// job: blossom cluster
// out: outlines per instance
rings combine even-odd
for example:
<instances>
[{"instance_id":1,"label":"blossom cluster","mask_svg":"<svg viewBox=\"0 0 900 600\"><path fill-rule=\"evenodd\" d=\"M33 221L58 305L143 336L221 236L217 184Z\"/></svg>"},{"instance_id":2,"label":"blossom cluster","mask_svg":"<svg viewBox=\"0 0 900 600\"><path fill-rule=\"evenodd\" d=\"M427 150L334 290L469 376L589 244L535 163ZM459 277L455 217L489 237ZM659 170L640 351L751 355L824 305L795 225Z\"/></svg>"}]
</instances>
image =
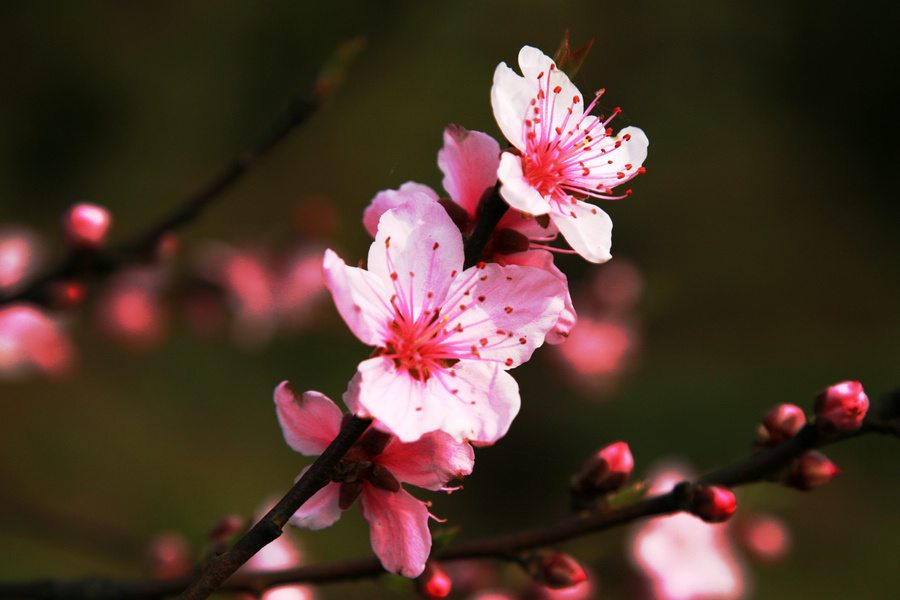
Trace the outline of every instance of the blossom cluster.
<instances>
[{"instance_id":1,"label":"blossom cluster","mask_svg":"<svg viewBox=\"0 0 900 600\"><path fill-rule=\"evenodd\" d=\"M357 338L374 349L370 357L360 363L342 398L349 412L373 423L332 472L331 481L296 512L291 523L313 529L328 527L357 500L369 526L373 548L386 570L414 578L424 572L431 545L426 505L404 490L404 483L432 490L449 490L448 484L471 473L474 465L474 446L489 446L505 436L520 409L519 387L509 371L527 361L542 343L563 344L577 319L565 274L554 263L553 251L577 253L593 264L610 259L612 220L589 199L619 199L630 195L630 190L616 195L612 190L642 172L648 141L641 129L628 126L614 135L610 123L620 110L605 116L592 114L601 92L586 107L582 95L554 60L528 45L519 52L520 75L502 62L496 69L490 94L495 120L510 146L506 151L488 134L448 125L437 161L447 198L422 183L411 182L377 193L363 214L363 224L373 239L365 268L349 265L331 249L324 252L323 274L339 314ZM303 455L318 455L337 436L344 418L339 408L320 392L295 393L286 381L275 390L277 413L287 444ZM483 234L485 216L496 213L499 219L485 238ZM560 233L572 250L550 246Z\"/></svg>"}]
</instances>

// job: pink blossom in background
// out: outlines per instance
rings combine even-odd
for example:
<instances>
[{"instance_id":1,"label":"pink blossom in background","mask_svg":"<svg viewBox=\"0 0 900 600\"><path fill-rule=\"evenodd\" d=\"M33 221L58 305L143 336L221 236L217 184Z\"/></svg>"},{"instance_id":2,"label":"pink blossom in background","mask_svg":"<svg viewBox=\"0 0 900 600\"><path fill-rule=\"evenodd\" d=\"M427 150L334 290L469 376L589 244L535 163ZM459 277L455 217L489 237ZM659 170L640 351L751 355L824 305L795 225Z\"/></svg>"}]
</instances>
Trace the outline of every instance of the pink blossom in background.
<instances>
[{"instance_id":1,"label":"pink blossom in background","mask_svg":"<svg viewBox=\"0 0 900 600\"><path fill-rule=\"evenodd\" d=\"M515 152L503 152L497 174L502 184L500 193L513 209L532 215L547 215L575 251L590 262L599 263L610 259L612 222L606 213L581 198L616 199L629 195L611 196L612 188L628 181L643 170L641 166L647 155L648 139L637 127L625 127L615 137L608 126L618 109L608 118L590 115L596 99L585 109L581 93L551 59L535 48L525 46L519 51L518 62L523 75L518 75L503 62L497 67L491 92L491 101L496 120L503 134L515 148Z\"/></svg>"},{"instance_id":2,"label":"pink blossom in background","mask_svg":"<svg viewBox=\"0 0 900 600\"><path fill-rule=\"evenodd\" d=\"M105 286L98 294L93 308L95 318L101 330L115 340L135 350L147 350L158 347L162 343L169 331L169 317L165 304L169 274L163 266L134 266L121 270L110 277Z\"/></svg>"},{"instance_id":3,"label":"pink blossom in background","mask_svg":"<svg viewBox=\"0 0 900 600\"><path fill-rule=\"evenodd\" d=\"M289 519L292 525L317 530L330 527L358 497L362 515L369 524L372 547L387 571L414 578L422 573L431 548L431 537L428 527L429 514L426 504L416 499L403 489L401 484L406 483L432 490L447 490L448 481L472 473L474 453L470 445L456 442L444 432L433 432L412 443L403 443L394 436L371 427L341 460L341 480L331 482L314 495ZM278 418L287 444L296 451L307 456L319 455L339 433L343 417L341 410L328 398L317 392L307 392L300 396L284 381L276 388L274 396ZM356 404L350 397L357 391L351 388L345 396L345 404Z\"/></svg>"},{"instance_id":4,"label":"pink blossom in background","mask_svg":"<svg viewBox=\"0 0 900 600\"><path fill-rule=\"evenodd\" d=\"M792 541L790 529L783 519L775 515L763 513L744 517L739 524L739 540L752 557L767 562L776 562L784 558L790 551Z\"/></svg>"},{"instance_id":5,"label":"pink blossom in background","mask_svg":"<svg viewBox=\"0 0 900 600\"><path fill-rule=\"evenodd\" d=\"M572 374L574 383L592 395L608 394L615 390L623 374L633 366L641 345L636 305L642 290L642 277L637 267L626 259L618 258L597 268L596 274L574 292L580 315L578 320L569 332L566 342L553 348L553 355L557 362Z\"/></svg>"},{"instance_id":6,"label":"pink blossom in background","mask_svg":"<svg viewBox=\"0 0 900 600\"><path fill-rule=\"evenodd\" d=\"M63 375L70 371L75 359L75 349L61 325L44 310L24 303L13 303L0 308L0 379L20 379L36 373L54 376Z\"/></svg>"},{"instance_id":7,"label":"pink blossom in background","mask_svg":"<svg viewBox=\"0 0 900 600\"><path fill-rule=\"evenodd\" d=\"M37 234L27 228L15 226L5 226L0 229L0 297L14 294L24 287L28 282L45 264L46 251L44 242Z\"/></svg>"},{"instance_id":8,"label":"pink blossom in background","mask_svg":"<svg viewBox=\"0 0 900 600\"><path fill-rule=\"evenodd\" d=\"M318 311L327 296L321 262L322 247L299 245L281 253L261 248L242 248L221 243L208 243L198 251L195 261L195 269L203 280L207 281L218 289L231 317L232 336L238 345L251 349L260 347L278 334L288 330L294 331L306 325ZM188 299L190 310L193 302L208 304L216 299L195 289L200 295ZM204 331L215 323L205 323L203 312L198 312L191 321Z\"/></svg>"},{"instance_id":9,"label":"pink blossom in background","mask_svg":"<svg viewBox=\"0 0 900 600\"><path fill-rule=\"evenodd\" d=\"M681 513L676 515L654 518L635 527L629 543L629 553L634 564L649 580L654 600L698 600L702 599L733 600L744 597L748 587L747 575L738 561L729 538L731 524L708 524L689 514ZM653 479L649 494L666 493L690 475L683 466L669 466Z\"/></svg>"},{"instance_id":10,"label":"pink blossom in background","mask_svg":"<svg viewBox=\"0 0 900 600\"><path fill-rule=\"evenodd\" d=\"M536 268L481 263L463 271L463 242L459 231L441 205L434 202L409 202L382 215L374 243L370 247L367 270L348 266L331 250L326 251L324 265L326 281L341 316L359 340L376 348L372 358L360 363L357 375L359 383L358 409L361 416L371 417L404 441L413 442L426 433L441 429L457 439L491 444L504 435L518 411L520 402L517 383L506 371L526 361L558 320L565 303L566 285L550 273Z\"/></svg>"},{"instance_id":11,"label":"pink blossom in background","mask_svg":"<svg viewBox=\"0 0 900 600\"><path fill-rule=\"evenodd\" d=\"M246 574L254 572L259 572L283 570L304 565L304 553L298 539L286 530L283 534L268 544L255 554L239 569L238 573ZM311 586L299 585L285 585L269 589L260 596L260 600L314 600L317 596ZM268 506L257 514L257 518L264 516L272 506ZM256 597L247 595L244 600L250 600Z\"/></svg>"}]
</instances>

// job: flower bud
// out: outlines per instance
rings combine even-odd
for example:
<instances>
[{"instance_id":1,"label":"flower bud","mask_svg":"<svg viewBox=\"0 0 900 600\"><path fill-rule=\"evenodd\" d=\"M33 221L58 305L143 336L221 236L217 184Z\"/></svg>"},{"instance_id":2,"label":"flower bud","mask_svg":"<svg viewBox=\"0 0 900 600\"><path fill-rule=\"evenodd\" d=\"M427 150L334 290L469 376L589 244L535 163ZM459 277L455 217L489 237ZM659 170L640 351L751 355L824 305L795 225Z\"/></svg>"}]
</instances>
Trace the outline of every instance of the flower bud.
<instances>
[{"instance_id":1,"label":"flower bud","mask_svg":"<svg viewBox=\"0 0 900 600\"><path fill-rule=\"evenodd\" d=\"M78 248L85 249L97 249L103 245L111 224L111 217L107 209L96 205L85 203L77 203L68 209L62 220L62 227L63 233L69 243Z\"/></svg>"},{"instance_id":2,"label":"flower bud","mask_svg":"<svg viewBox=\"0 0 900 600\"><path fill-rule=\"evenodd\" d=\"M800 407L790 404L781 404L770 409L764 417L757 430L756 438L754 442L754 449L758 450L775 447L793 437L806 423L806 416Z\"/></svg>"},{"instance_id":3,"label":"flower bud","mask_svg":"<svg viewBox=\"0 0 900 600\"><path fill-rule=\"evenodd\" d=\"M247 528L247 522L241 517L234 514L230 514L222 517L213 527L208 534L208 541L212 544L225 544L233 537Z\"/></svg>"},{"instance_id":4,"label":"flower bud","mask_svg":"<svg viewBox=\"0 0 900 600\"><path fill-rule=\"evenodd\" d=\"M869 406L869 400L860 383L856 381L847 381L831 386L817 396L815 401L816 427L823 435L831 437L844 433L856 431L861 425Z\"/></svg>"},{"instance_id":5,"label":"flower bud","mask_svg":"<svg viewBox=\"0 0 900 600\"><path fill-rule=\"evenodd\" d=\"M572 480L570 485L573 498L581 503L589 501L604 494L618 490L628 481L634 466L633 458L627 443L621 441L612 444L595 453L584 463L579 473Z\"/></svg>"},{"instance_id":6,"label":"flower bud","mask_svg":"<svg viewBox=\"0 0 900 600\"><path fill-rule=\"evenodd\" d=\"M587 580L587 573L575 559L569 555L561 552L545 550L532 553L524 561L525 568L535 581L542 585L555 590L569 588Z\"/></svg>"},{"instance_id":7,"label":"flower bud","mask_svg":"<svg viewBox=\"0 0 900 600\"><path fill-rule=\"evenodd\" d=\"M450 593L452 588L452 582L449 576L439 563L431 562L427 562L423 572L416 580L416 588L421 595L430 600L435 600L447 597Z\"/></svg>"},{"instance_id":8,"label":"flower bud","mask_svg":"<svg viewBox=\"0 0 900 600\"><path fill-rule=\"evenodd\" d=\"M707 523L720 523L729 520L737 508L735 495L731 490L725 487L716 485L704 485L695 487L692 503L692 513Z\"/></svg>"},{"instance_id":9,"label":"flower bud","mask_svg":"<svg viewBox=\"0 0 900 600\"><path fill-rule=\"evenodd\" d=\"M808 451L795 460L792 466L786 484L793 488L806 491L827 483L842 472L830 459L816 451Z\"/></svg>"}]
</instances>

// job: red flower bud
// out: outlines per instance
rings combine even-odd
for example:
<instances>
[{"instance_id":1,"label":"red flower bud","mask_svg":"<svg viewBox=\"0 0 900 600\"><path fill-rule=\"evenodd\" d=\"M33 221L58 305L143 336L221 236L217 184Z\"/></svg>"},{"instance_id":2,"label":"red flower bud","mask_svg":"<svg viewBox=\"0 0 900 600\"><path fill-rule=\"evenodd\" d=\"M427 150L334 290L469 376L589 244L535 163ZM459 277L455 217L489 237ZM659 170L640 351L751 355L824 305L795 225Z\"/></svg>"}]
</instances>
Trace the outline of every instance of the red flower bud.
<instances>
[{"instance_id":1,"label":"red flower bud","mask_svg":"<svg viewBox=\"0 0 900 600\"><path fill-rule=\"evenodd\" d=\"M704 485L695 488L692 503L692 513L707 523L720 523L729 520L737 508L736 499L734 493L726 487L715 485Z\"/></svg>"},{"instance_id":2,"label":"red flower bud","mask_svg":"<svg viewBox=\"0 0 900 600\"><path fill-rule=\"evenodd\" d=\"M767 412L759 426L754 444L754 448L758 450L777 446L791 438L806 424L806 416L800 407L790 404L782 404L772 408Z\"/></svg>"},{"instance_id":3,"label":"red flower bud","mask_svg":"<svg viewBox=\"0 0 900 600\"><path fill-rule=\"evenodd\" d=\"M97 249L104 244L111 222L110 214L105 208L87 203L78 203L69 208L62 218L62 229L64 235L73 246L84 249Z\"/></svg>"},{"instance_id":4,"label":"red flower bud","mask_svg":"<svg viewBox=\"0 0 900 600\"><path fill-rule=\"evenodd\" d=\"M791 487L806 491L827 483L842 472L830 459L816 451L808 451L796 459L793 464L786 483Z\"/></svg>"},{"instance_id":5,"label":"red flower bud","mask_svg":"<svg viewBox=\"0 0 900 600\"><path fill-rule=\"evenodd\" d=\"M571 480L571 490L576 497L583 500L590 500L601 495L618 490L628 481L634 466L633 458L627 443L621 441L612 444L595 453L584 463L579 473Z\"/></svg>"},{"instance_id":6,"label":"red flower bud","mask_svg":"<svg viewBox=\"0 0 900 600\"><path fill-rule=\"evenodd\" d=\"M47 294L51 306L62 309L73 308L82 304L86 298L87 292L84 284L78 281L68 280L56 280L48 285Z\"/></svg>"},{"instance_id":7,"label":"red flower bud","mask_svg":"<svg viewBox=\"0 0 900 600\"><path fill-rule=\"evenodd\" d=\"M447 597L452 589L452 582L449 576L439 563L428 562L423 572L416 580L416 585L417 589L421 595L430 600L435 600Z\"/></svg>"},{"instance_id":8,"label":"red flower bud","mask_svg":"<svg viewBox=\"0 0 900 600\"><path fill-rule=\"evenodd\" d=\"M554 590L570 588L588 579L587 574L578 562L568 554L546 550L533 552L525 561L525 566L530 575L540 584Z\"/></svg>"},{"instance_id":9,"label":"red flower bud","mask_svg":"<svg viewBox=\"0 0 900 600\"><path fill-rule=\"evenodd\" d=\"M856 431L861 425L869 406L869 400L860 383L856 381L847 381L831 386L817 396L815 402L816 426L823 435L830 436L835 436L841 433Z\"/></svg>"},{"instance_id":10,"label":"red flower bud","mask_svg":"<svg viewBox=\"0 0 900 600\"><path fill-rule=\"evenodd\" d=\"M230 538L243 531L247 528L247 524L244 518L237 515L231 514L223 517L213 526L208 535L209 542L213 544L223 544L228 542Z\"/></svg>"}]
</instances>

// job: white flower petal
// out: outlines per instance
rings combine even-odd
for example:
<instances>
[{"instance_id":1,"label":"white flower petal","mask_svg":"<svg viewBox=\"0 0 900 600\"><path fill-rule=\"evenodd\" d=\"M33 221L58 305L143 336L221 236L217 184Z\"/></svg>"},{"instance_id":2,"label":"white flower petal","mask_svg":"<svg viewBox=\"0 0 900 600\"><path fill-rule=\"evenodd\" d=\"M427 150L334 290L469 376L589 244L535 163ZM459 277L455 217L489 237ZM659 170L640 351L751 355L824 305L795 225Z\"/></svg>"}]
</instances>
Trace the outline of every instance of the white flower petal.
<instances>
[{"instance_id":1,"label":"white flower petal","mask_svg":"<svg viewBox=\"0 0 900 600\"><path fill-rule=\"evenodd\" d=\"M587 260L594 263L601 263L610 259L612 221L606 213L594 205L579 200L574 203L560 204L560 209L550 212L552 221L556 225L571 247Z\"/></svg>"}]
</instances>

